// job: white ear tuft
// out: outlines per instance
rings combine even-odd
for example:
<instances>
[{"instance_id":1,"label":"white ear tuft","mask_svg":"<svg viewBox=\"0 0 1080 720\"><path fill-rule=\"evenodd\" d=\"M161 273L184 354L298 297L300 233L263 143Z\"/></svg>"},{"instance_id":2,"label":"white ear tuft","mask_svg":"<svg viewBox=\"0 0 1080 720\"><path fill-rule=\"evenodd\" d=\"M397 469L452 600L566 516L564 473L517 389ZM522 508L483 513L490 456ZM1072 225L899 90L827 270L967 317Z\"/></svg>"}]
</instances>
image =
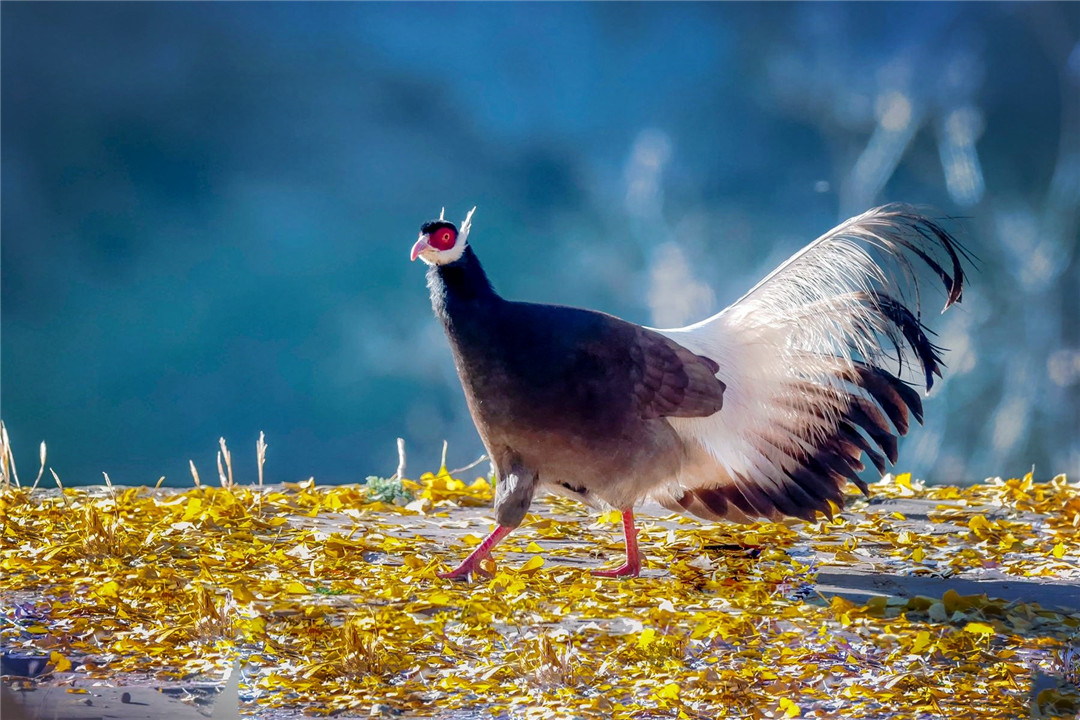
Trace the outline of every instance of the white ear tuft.
<instances>
[{"instance_id":1,"label":"white ear tuft","mask_svg":"<svg viewBox=\"0 0 1080 720\"><path fill-rule=\"evenodd\" d=\"M466 241L471 228L471 220L476 209L475 205L468 213L459 230L459 239L463 245Z\"/></svg>"}]
</instances>

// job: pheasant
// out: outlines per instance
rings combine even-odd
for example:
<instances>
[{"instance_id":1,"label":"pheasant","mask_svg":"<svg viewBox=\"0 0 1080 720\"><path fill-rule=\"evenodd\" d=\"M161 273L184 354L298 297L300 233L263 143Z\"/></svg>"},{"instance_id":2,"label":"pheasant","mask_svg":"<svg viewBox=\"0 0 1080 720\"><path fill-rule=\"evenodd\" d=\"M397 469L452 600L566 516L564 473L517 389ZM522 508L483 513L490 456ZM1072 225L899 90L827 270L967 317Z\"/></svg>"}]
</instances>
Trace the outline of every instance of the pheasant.
<instances>
[{"instance_id":1,"label":"pheasant","mask_svg":"<svg viewBox=\"0 0 1080 720\"><path fill-rule=\"evenodd\" d=\"M441 217L423 225L410 257L425 262L432 306L446 333L472 418L496 470L495 528L465 560L441 577L464 578L477 571L494 546L523 521L537 491L561 493L593 506L621 510L627 560L617 568L592 571L601 577L638 576L641 567L633 509L648 498L671 510L707 519L745 522L789 516L809 520L843 506L845 482L851 481L866 495L863 455L880 473L897 460L897 437L908 433L911 417L921 423L924 411L918 390L900 377L905 359L920 369L927 393L942 370L942 350L930 341L919 310L919 288L912 262L916 257L940 279L946 291L945 309L961 299L967 250L936 221L905 205L886 205L845 221L802 249L722 312L687 327L654 330L593 310L507 300L496 293L469 242L474 207L459 228ZM894 349L898 367L893 371L889 352Z\"/></svg>"}]
</instances>

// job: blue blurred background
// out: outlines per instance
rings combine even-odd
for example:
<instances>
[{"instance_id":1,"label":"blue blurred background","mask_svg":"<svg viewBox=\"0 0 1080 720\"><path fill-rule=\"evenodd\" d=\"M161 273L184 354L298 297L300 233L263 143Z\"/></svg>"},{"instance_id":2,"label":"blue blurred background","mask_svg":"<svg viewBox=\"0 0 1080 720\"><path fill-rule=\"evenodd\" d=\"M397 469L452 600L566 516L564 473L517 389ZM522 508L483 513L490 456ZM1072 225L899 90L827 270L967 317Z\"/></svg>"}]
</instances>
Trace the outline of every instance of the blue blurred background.
<instances>
[{"instance_id":1,"label":"blue blurred background","mask_svg":"<svg viewBox=\"0 0 1080 720\"><path fill-rule=\"evenodd\" d=\"M354 481L395 470L395 437L407 439L410 476L437 465L443 439L450 440L449 466L465 464L483 451L467 414L445 341L429 309L423 268L406 257L419 225L445 206L452 220L478 205L471 241L501 292L516 298L588 306L661 327L699 319L731 302L776 264L840 220L886 201L921 202L966 219L957 226L982 263L960 308L932 321L949 352L946 379L927 402L927 423L902 444L900 465L934 482L969 482L996 475L1080 473L1080 271L1077 260L1080 171L1080 4L612 4L5 3L0 8L2 410L24 481L36 473L38 443L48 440L50 464L67 484L99 483L105 470L116 484L189 484L188 459L213 478L218 436L229 440L240 481L253 480L258 432L268 434L267 480Z\"/></svg>"}]
</instances>

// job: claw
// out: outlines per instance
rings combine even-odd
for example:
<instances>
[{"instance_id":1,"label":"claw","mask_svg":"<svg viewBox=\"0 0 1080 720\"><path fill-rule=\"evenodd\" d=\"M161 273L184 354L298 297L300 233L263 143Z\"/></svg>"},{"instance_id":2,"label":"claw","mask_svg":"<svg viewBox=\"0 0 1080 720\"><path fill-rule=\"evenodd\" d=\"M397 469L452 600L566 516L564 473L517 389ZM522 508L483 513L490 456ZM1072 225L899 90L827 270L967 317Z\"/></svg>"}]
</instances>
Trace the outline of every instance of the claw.
<instances>
[{"instance_id":1,"label":"claw","mask_svg":"<svg viewBox=\"0 0 1080 720\"><path fill-rule=\"evenodd\" d=\"M471 556L465 560L457 567L452 570L441 573L437 573L438 577L445 579L461 579L474 575L486 578L493 577L493 573L484 566L489 563L493 564L489 551L482 556L471 562Z\"/></svg>"},{"instance_id":2,"label":"claw","mask_svg":"<svg viewBox=\"0 0 1080 720\"><path fill-rule=\"evenodd\" d=\"M617 568L613 569L603 569L591 571L592 575L599 577L608 577L612 578L619 577L638 577L640 572L640 564L630 564L629 562Z\"/></svg>"},{"instance_id":3,"label":"claw","mask_svg":"<svg viewBox=\"0 0 1080 720\"><path fill-rule=\"evenodd\" d=\"M482 566L485 560L490 560L490 550L513 529L509 527L498 526L492 533L488 535L476 550L472 553L454 569L443 573L438 573L438 577L445 579L460 579L475 575L490 577L492 573Z\"/></svg>"},{"instance_id":4,"label":"claw","mask_svg":"<svg viewBox=\"0 0 1080 720\"><path fill-rule=\"evenodd\" d=\"M467 579L478 569L474 563L463 562L456 568L450 571L446 572L437 573L438 578L455 580L458 579Z\"/></svg>"}]
</instances>

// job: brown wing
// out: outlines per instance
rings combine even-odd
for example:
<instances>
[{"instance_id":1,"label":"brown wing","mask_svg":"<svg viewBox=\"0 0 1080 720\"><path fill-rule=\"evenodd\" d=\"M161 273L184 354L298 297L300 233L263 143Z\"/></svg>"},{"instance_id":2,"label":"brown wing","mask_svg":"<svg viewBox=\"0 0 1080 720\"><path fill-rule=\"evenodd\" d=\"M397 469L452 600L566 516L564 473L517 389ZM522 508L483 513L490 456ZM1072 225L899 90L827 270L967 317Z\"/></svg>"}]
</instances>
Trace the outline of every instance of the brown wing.
<instances>
[{"instance_id":1,"label":"brown wing","mask_svg":"<svg viewBox=\"0 0 1080 720\"><path fill-rule=\"evenodd\" d=\"M714 414L722 408L725 385L715 375L719 368L712 360L695 354L671 340L644 328L637 328L636 336L628 348L630 359L630 374L634 398L641 416L646 418L665 417L704 417Z\"/></svg>"}]
</instances>

